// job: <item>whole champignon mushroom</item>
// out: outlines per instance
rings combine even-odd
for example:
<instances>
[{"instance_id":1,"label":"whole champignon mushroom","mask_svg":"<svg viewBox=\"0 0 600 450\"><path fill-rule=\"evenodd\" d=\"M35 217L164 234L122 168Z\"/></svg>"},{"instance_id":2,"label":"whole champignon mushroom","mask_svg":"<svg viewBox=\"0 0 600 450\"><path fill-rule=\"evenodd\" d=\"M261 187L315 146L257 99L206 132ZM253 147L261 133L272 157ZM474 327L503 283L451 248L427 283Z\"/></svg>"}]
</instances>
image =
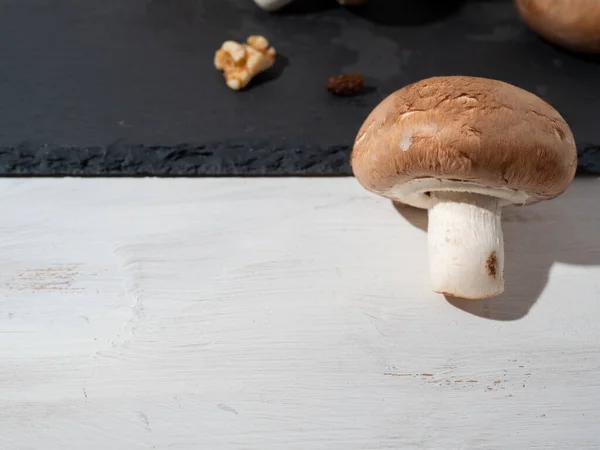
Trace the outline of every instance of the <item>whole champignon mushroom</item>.
<instances>
[{"instance_id":1,"label":"whole champignon mushroom","mask_svg":"<svg viewBox=\"0 0 600 450\"><path fill-rule=\"evenodd\" d=\"M430 276L434 291L457 297L475 299L491 297L504 292L504 246L501 225L501 208L508 204L526 205L558 196L569 186L575 174L577 163L576 145L569 126L555 109L534 94L504 82L481 78L454 76L429 78L402 88L384 99L369 115L357 135L351 157L351 163L355 177L366 189L401 203L429 210L428 240Z\"/></svg>"},{"instance_id":2,"label":"whole champignon mushroom","mask_svg":"<svg viewBox=\"0 0 600 450\"><path fill-rule=\"evenodd\" d=\"M571 50L586 53L600 53L600 0L515 0L517 8L524 22L534 31L549 41Z\"/></svg>"}]
</instances>

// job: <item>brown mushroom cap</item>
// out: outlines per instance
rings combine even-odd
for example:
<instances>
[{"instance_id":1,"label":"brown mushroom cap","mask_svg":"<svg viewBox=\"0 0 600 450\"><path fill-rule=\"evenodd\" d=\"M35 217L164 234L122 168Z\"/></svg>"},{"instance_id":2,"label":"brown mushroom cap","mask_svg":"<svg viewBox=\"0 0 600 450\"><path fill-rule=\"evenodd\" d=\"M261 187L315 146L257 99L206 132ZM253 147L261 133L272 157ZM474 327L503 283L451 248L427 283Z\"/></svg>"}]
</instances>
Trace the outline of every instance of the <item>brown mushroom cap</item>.
<instances>
[{"instance_id":1,"label":"brown mushroom cap","mask_svg":"<svg viewBox=\"0 0 600 450\"><path fill-rule=\"evenodd\" d=\"M366 189L402 202L402 195L397 195L398 187L415 180L444 180L466 185L465 190L478 191L468 186L522 194L517 203L525 204L555 197L567 189L575 174L577 162L575 141L568 125L556 110L534 94L504 82L489 79L459 76L429 78L404 87L384 99L369 115L357 135L350 161L355 176Z\"/></svg>"},{"instance_id":2,"label":"brown mushroom cap","mask_svg":"<svg viewBox=\"0 0 600 450\"><path fill-rule=\"evenodd\" d=\"M524 22L533 30L545 39L572 50L589 53L600 53L600 1L596 0L515 0L517 8Z\"/></svg>"}]
</instances>

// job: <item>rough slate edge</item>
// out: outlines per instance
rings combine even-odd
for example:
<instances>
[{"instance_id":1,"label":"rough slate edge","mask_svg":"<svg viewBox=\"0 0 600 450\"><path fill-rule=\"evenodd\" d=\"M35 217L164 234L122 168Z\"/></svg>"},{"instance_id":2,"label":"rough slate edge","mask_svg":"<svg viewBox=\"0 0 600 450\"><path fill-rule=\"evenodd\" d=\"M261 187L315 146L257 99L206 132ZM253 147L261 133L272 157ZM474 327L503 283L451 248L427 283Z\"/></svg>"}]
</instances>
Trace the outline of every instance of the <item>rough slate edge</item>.
<instances>
[{"instance_id":1,"label":"rough slate edge","mask_svg":"<svg viewBox=\"0 0 600 450\"><path fill-rule=\"evenodd\" d=\"M175 177L180 176L347 176L352 175L349 163L350 145L336 145L325 148L317 145L291 145L285 142L271 141L270 142L238 143L184 144L173 146L147 145L136 145L128 143L115 143L108 146L55 146L23 144L16 147L0 146L0 176L122 176L126 177L143 176Z\"/></svg>"},{"instance_id":2,"label":"rough slate edge","mask_svg":"<svg viewBox=\"0 0 600 450\"><path fill-rule=\"evenodd\" d=\"M174 146L151 146L116 143L106 147L35 146L24 144L17 147L0 147L0 176L73 176L77 177L144 176L176 177L181 176L352 176L352 171L349 163L350 145L342 145L326 147L306 145L290 148L289 143L257 142L253 144L243 143L221 143L200 145L186 144ZM584 145L578 149L579 159L578 174L600 174L600 146Z\"/></svg>"}]
</instances>

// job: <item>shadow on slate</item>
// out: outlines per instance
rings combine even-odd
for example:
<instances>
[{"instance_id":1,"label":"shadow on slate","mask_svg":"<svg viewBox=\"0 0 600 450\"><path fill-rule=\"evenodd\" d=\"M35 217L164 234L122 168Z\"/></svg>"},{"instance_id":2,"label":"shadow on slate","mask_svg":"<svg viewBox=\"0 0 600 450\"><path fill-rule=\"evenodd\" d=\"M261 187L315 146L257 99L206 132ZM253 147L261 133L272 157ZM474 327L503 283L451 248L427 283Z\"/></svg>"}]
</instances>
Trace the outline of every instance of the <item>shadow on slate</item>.
<instances>
[{"instance_id":1,"label":"shadow on slate","mask_svg":"<svg viewBox=\"0 0 600 450\"><path fill-rule=\"evenodd\" d=\"M339 8L334 0L300 0L276 14L263 13L249 0L106 0L102 2L31 0L27 2L5 2L0 7L0 175L157 176L211 175L218 176L350 175L349 155L356 132L372 108L391 92L416 80L437 75L470 75L502 79L535 93L557 108L573 128L579 147L581 173L600 174L600 128L596 124L600 103L600 58L571 54L544 41L521 24L511 0L374 0L359 9ZM227 39L243 40L252 33L267 36L282 56L273 70L258 77L250 89L238 93L228 89L213 65L214 51ZM361 97L333 98L325 88L328 77L344 72L362 72L369 87Z\"/></svg>"}]
</instances>

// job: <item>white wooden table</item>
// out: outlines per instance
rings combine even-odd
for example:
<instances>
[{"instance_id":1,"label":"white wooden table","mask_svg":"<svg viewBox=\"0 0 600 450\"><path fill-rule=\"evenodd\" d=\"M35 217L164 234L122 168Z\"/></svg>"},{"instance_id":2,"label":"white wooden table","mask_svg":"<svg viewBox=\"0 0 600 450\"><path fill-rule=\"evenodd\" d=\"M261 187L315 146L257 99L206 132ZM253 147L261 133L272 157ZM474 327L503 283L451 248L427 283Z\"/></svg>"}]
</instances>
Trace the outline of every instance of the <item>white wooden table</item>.
<instances>
[{"instance_id":1,"label":"white wooden table","mask_svg":"<svg viewBox=\"0 0 600 450\"><path fill-rule=\"evenodd\" d=\"M505 210L506 294L490 301L451 302L428 290L425 215L366 193L351 179L92 179L0 180L0 450L106 449L345 450L374 449L579 449L600 447L600 179L578 179L560 199L525 208Z\"/></svg>"}]
</instances>

